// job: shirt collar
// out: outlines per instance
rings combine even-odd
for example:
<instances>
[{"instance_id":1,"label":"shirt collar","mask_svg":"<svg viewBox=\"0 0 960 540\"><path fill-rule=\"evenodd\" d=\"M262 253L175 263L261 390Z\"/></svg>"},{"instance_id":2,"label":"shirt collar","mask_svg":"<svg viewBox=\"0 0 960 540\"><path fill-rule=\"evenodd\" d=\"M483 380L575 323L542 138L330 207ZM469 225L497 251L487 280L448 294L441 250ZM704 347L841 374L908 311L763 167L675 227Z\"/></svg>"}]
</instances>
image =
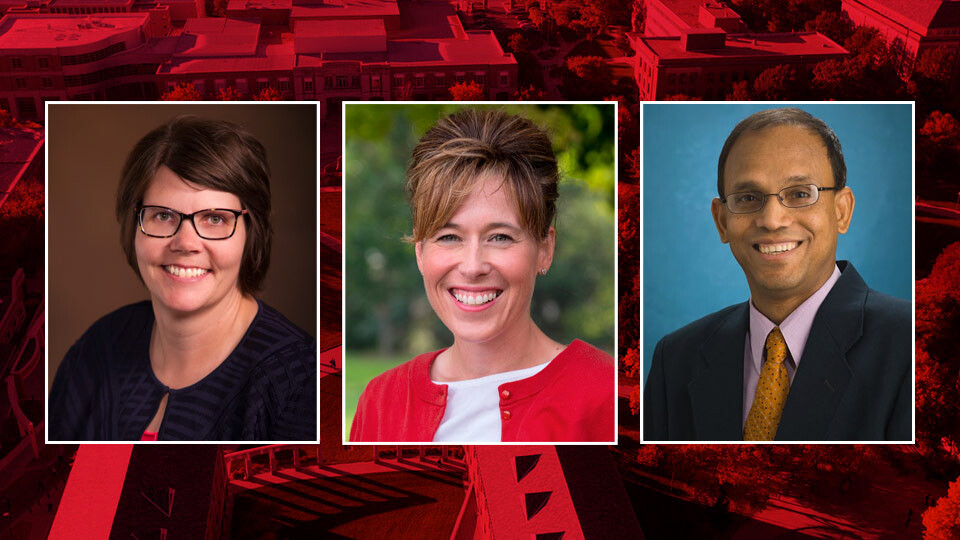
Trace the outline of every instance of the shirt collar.
<instances>
[{"instance_id":1,"label":"shirt collar","mask_svg":"<svg viewBox=\"0 0 960 540\"><path fill-rule=\"evenodd\" d=\"M798 366L816 314L820 306L841 275L839 268L835 265L833 272L824 284L790 314L783 321L779 326L784 338L795 368ZM776 325L756 309L751 299L749 305L751 358L757 371L761 370L766 338L769 333Z\"/></svg>"}]
</instances>

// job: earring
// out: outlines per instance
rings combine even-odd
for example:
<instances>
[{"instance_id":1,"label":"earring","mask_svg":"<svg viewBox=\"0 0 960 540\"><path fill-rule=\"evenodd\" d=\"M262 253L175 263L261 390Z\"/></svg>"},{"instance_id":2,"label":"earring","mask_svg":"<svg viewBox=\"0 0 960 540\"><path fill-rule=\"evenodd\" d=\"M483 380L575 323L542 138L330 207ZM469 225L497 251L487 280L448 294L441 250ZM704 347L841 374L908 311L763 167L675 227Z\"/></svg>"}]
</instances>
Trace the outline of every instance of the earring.
<instances>
[{"instance_id":1,"label":"earring","mask_svg":"<svg viewBox=\"0 0 960 540\"><path fill-rule=\"evenodd\" d=\"M545 276L547 273L547 269L545 268L543 268L539 271L540 275Z\"/></svg>"}]
</instances>

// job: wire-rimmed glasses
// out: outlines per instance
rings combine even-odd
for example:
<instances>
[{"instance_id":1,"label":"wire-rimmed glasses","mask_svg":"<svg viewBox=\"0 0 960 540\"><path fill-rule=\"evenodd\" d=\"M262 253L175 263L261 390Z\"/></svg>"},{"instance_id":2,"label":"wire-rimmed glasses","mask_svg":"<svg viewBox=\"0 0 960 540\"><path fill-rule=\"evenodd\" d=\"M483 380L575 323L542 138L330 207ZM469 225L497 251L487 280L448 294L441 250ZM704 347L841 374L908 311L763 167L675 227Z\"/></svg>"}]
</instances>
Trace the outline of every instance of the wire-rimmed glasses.
<instances>
[{"instance_id":1,"label":"wire-rimmed glasses","mask_svg":"<svg viewBox=\"0 0 960 540\"><path fill-rule=\"evenodd\" d=\"M836 187L822 187L812 184L801 184L787 187L776 193L767 194L757 191L751 191L732 193L721 199L729 211L736 214L753 213L759 211L764 207L767 197L776 196L781 204L787 208L800 208L812 205L818 202L820 191L836 190Z\"/></svg>"}]
</instances>

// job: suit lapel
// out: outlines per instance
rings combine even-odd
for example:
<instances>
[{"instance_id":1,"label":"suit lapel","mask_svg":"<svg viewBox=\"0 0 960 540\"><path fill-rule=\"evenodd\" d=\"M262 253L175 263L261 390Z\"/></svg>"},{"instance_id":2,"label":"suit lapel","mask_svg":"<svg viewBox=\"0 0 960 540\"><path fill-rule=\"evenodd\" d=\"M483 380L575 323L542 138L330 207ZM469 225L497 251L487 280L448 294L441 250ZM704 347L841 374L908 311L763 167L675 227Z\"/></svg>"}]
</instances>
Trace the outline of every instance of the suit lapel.
<instances>
[{"instance_id":1,"label":"suit lapel","mask_svg":"<svg viewBox=\"0 0 960 540\"><path fill-rule=\"evenodd\" d=\"M703 369L688 385L694 422L695 440L738 440L742 438L742 427L743 365L745 337L749 323L748 307L745 302L731 312L712 335L706 339L700 349Z\"/></svg>"},{"instance_id":2,"label":"suit lapel","mask_svg":"<svg viewBox=\"0 0 960 540\"><path fill-rule=\"evenodd\" d=\"M863 313L867 290L866 285L851 264L840 260L841 277L827 296L815 316L807 342L787 399L775 440L830 440L829 431L836 409L853 380L851 371L845 357L846 352L862 336Z\"/></svg>"}]
</instances>

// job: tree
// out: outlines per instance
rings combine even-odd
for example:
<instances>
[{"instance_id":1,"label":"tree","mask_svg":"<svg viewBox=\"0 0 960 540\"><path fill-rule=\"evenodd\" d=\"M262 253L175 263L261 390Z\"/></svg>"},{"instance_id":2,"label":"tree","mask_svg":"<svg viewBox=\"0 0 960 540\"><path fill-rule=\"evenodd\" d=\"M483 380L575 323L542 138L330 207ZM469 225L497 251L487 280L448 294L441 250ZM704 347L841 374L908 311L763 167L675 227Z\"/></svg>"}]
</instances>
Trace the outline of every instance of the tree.
<instances>
[{"instance_id":1,"label":"tree","mask_svg":"<svg viewBox=\"0 0 960 540\"><path fill-rule=\"evenodd\" d=\"M915 87L913 93L918 101L923 101L925 106L931 108L943 108L948 105L950 84L953 73L953 68L955 63L956 53L946 47L933 47L921 52L914 63L911 81Z\"/></svg>"},{"instance_id":2,"label":"tree","mask_svg":"<svg viewBox=\"0 0 960 540\"><path fill-rule=\"evenodd\" d=\"M663 101L702 101L702 97L690 96L682 93L680 94L672 94L664 96Z\"/></svg>"},{"instance_id":3,"label":"tree","mask_svg":"<svg viewBox=\"0 0 960 540\"><path fill-rule=\"evenodd\" d=\"M837 43L844 43L853 34L855 27L846 12L840 12L826 11L819 14L814 20L806 22L804 26L805 30L810 31L815 31L825 35Z\"/></svg>"},{"instance_id":4,"label":"tree","mask_svg":"<svg viewBox=\"0 0 960 540\"><path fill-rule=\"evenodd\" d=\"M645 0L633 0L632 5L632 9L630 22L631 30L638 33L643 33L645 29L645 16L646 12L645 5Z\"/></svg>"},{"instance_id":5,"label":"tree","mask_svg":"<svg viewBox=\"0 0 960 540\"><path fill-rule=\"evenodd\" d=\"M620 51L623 56L633 56L635 52L632 47L629 38L624 34L620 34L613 43L619 52Z\"/></svg>"},{"instance_id":6,"label":"tree","mask_svg":"<svg viewBox=\"0 0 960 540\"><path fill-rule=\"evenodd\" d=\"M753 99L750 90L748 81L744 80L745 81L738 81L733 83L731 94L728 94L726 99L729 101L749 101Z\"/></svg>"},{"instance_id":7,"label":"tree","mask_svg":"<svg viewBox=\"0 0 960 540\"><path fill-rule=\"evenodd\" d=\"M796 70L790 65L782 64L762 71L753 82L751 96L755 100L766 100L771 101L791 99L795 96L798 89L798 79Z\"/></svg>"},{"instance_id":8,"label":"tree","mask_svg":"<svg viewBox=\"0 0 960 540\"><path fill-rule=\"evenodd\" d=\"M839 12L841 3L837 0L732 0L731 3L736 11L750 28L757 30L765 29L770 32L789 32L803 29L807 22L816 19L818 15L824 12Z\"/></svg>"},{"instance_id":9,"label":"tree","mask_svg":"<svg viewBox=\"0 0 960 540\"><path fill-rule=\"evenodd\" d=\"M960 152L960 123L952 115L938 111L932 111L925 120L918 132L917 151L917 159L923 170L930 172L934 171L948 173L957 163L957 157Z\"/></svg>"},{"instance_id":10,"label":"tree","mask_svg":"<svg viewBox=\"0 0 960 540\"><path fill-rule=\"evenodd\" d=\"M937 449L943 445L954 446L959 444L955 411L960 407L960 395L957 390L960 379L960 348L955 337L960 333L960 242L949 246L938 256L928 277L916 282L916 376L917 398L916 402L917 440L923 447Z\"/></svg>"},{"instance_id":11,"label":"tree","mask_svg":"<svg viewBox=\"0 0 960 540\"><path fill-rule=\"evenodd\" d=\"M947 496L940 498L935 505L926 510L922 516L922 522L925 530L924 537L933 540L948 540L960 537L960 479L950 483Z\"/></svg>"},{"instance_id":12,"label":"tree","mask_svg":"<svg viewBox=\"0 0 960 540\"><path fill-rule=\"evenodd\" d=\"M41 128L41 125L31 121L20 121L15 118L10 111L4 109L0 109L0 127L7 128Z\"/></svg>"},{"instance_id":13,"label":"tree","mask_svg":"<svg viewBox=\"0 0 960 540\"><path fill-rule=\"evenodd\" d=\"M531 43L521 32L515 32L508 37L508 46L513 53L529 52Z\"/></svg>"},{"instance_id":14,"label":"tree","mask_svg":"<svg viewBox=\"0 0 960 540\"><path fill-rule=\"evenodd\" d=\"M212 17L225 17L228 0L213 0L208 10L208 15Z\"/></svg>"},{"instance_id":15,"label":"tree","mask_svg":"<svg viewBox=\"0 0 960 540\"><path fill-rule=\"evenodd\" d=\"M597 56L571 56L566 59L566 67L574 74L585 82L604 82L609 81L611 72L610 68L603 59Z\"/></svg>"},{"instance_id":16,"label":"tree","mask_svg":"<svg viewBox=\"0 0 960 540\"><path fill-rule=\"evenodd\" d=\"M234 86L230 86L218 90L218 94L217 99L221 101L238 101L242 100L242 96L238 90Z\"/></svg>"},{"instance_id":17,"label":"tree","mask_svg":"<svg viewBox=\"0 0 960 540\"><path fill-rule=\"evenodd\" d=\"M160 99L164 101L199 101L204 98L192 83L178 83L175 88L162 94Z\"/></svg>"},{"instance_id":18,"label":"tree","mask_svg":"<svg viewBox=\"0 0 960 540\"><path fill-rule=\"evenodd\" d=\"M283 101L283 96L280 91L273 87L268 86L252 97L254 101Z\"/></svg>"},{"instance_id":19,"label":"tree","mask_svg":"<svg viewBox=\"0 0 960 540\"><path fill-rule=\"evenodd\" d=\"M458 101L476 101L484 99L486 96L484 90L474 81L468 81L466 82L458 83L450 87L449 90L453 100Z\"/></svg>"},{"instance_id":20,"label":"tree","mask_svg":"<svg viewBox=\"0 0 960 540\"><path fill-rule=\"evenodd\" d=\"M546 96L545 92L541 89L536 87L531 84L531 85L525 88L521 88L513 94L512 99L516 101L531 101L544 100Z\"/></svg>"}]
</instances>

